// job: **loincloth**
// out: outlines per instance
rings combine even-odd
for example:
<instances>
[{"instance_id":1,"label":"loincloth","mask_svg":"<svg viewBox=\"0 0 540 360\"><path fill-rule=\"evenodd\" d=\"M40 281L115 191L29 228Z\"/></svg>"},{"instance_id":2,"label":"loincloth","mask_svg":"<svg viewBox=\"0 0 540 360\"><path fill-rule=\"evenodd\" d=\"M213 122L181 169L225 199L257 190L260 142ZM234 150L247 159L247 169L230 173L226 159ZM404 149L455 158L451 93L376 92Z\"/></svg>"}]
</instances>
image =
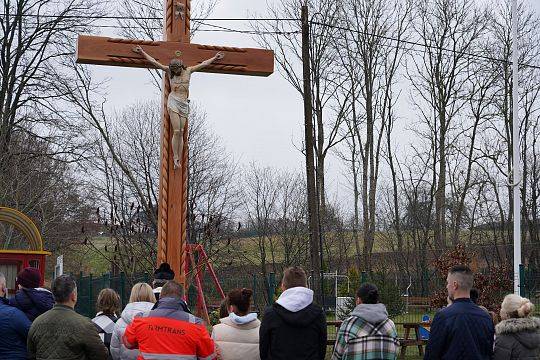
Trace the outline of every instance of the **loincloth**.
<instances>
[{"instance_id":1,"label":"loincloth","mask_svg":"<svg viewBox=\"0 0 540 360\"><path fill-rule=\"evenodd\" d=\"M182 100L176 97L171 94L169 94L167 104L168 111L171 112L171 111L183 117L188 117L190 109L189 102L189 100L185 101Z\"/></svg>"}]
</instances>

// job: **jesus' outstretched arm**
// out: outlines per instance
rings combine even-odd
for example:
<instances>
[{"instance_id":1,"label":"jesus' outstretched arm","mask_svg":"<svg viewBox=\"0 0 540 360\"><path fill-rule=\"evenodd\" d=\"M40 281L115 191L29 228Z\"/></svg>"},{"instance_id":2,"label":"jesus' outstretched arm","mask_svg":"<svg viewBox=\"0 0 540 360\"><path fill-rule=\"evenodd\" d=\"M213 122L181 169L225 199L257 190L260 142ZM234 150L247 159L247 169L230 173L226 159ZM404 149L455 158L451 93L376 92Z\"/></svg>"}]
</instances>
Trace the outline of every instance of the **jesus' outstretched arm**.
<instances>
[{"instance_id":1,"label":"jesus' outstretched arm","mask_svg":"<svg viewBox=\"0 0 540 360\"><path fill-rule=\"evenodd\" d=\"M200 64L189 67L186 69L191 73L199 71L210 65L216 61L224 58L224 53L220 52L218 52L215 56L200 63Z\"/></svg>"},{"instance_id":2,"label":"jesus' outstretched arm","mask_svg":"<svg viewBox=\"0 0 540 360\"><path fill-rule=\"evenodd\" d=\"M168 67L162 64L155 59L144 51L141 46L137 46L133 48L133 52L143 55L143 57L153 65L159 69L163 70L164 71L168 71Z\"/></svg>"}]
</instances>

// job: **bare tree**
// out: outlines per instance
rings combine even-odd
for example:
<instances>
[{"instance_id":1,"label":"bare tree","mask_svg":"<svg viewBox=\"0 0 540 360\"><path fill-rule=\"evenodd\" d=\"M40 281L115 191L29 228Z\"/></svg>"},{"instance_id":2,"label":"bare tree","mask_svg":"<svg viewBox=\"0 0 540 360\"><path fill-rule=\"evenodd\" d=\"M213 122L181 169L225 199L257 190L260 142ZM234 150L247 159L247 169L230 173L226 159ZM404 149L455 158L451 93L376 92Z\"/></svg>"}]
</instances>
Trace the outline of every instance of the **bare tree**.
<instances>
[{"instance_id":1,"label":"bare tree","mask_svg":"<svg viewBox=\"0 0 540 360\"><path fill-rule=\"evenodd\" d=\"M336 50L339 54L341 63L345 71L345 78L342 84L345 97L350 104L348 108L351 119L346 121L350 139L348 143L352 148L353 183L355 206L358 207L358 198L360 194L362 199L363 249L363 269L371 270L371 256L375 238L377 189L381 158L384 154L385 142L389 143L395 114L393 108L397 98L393 90L396 82L396 77L404 55L404 48L401 43L405 38L409 21L410 3L405 1L389 1L356 0L343 3L342 8L343 25L339 39L335 42ZM358 223L358 212L355 208L355 228ZM354 159L359 161L358 168ZM357 245L357 258L359 250Z\"/></svg>"},{"instance_id":2,"label":"bare tree","mask_svg":"<svg viewBox=\"0 0 540 360\"><path fill-rule=\"evenodd\" d=\"M76 132L73 125L51 111L56 105L56 88L50 85L57 80L58 74L70 70L63 66L64 60L74 52L74 39L77 32L88 28L94 16L99 15L97 3L91 0L83 0L54 2L49 0L26 0L10 1L4 0L0 20L2 41L0 47L0 106L0 138L1 168L9 158L11 142L16 134L27 134L50 143L44 156L56 156L65 158L72 154L78 144Z\"/></svg>"},{"instance_id":3,"label":"bare tree","mask_svg":"<svg viewBox=\"0 0 540 360\"><path fill-rule=\"evenodd\" d=\"M434 234L436 247L441 249L445 247L447 227L446 215L447 157L449 146L449 138L454 126L453 122L459 111L467 77L468 60L487 25L486 16L472 0L431 0L418 2L415 8L413 26L423 45L423 56L411 56L414 71L408 73L415 92L415 103L434 140L437 171L436 175L435 214Z\"/></svg>"},{"instance_id":4,"label":"bare tree","mask_svg":"<svg viewBox=\"0 0 540 360\"><path fill-rule=\"evenodd\" d=\"M336 67L334 42L336 31L335 27L338 23L338 2L317 0L307 2L311 16L310 37L311 78L315 128L314 133L314 143L316 159L316 177L319 196L320 216L324 220L326 195L325 180L325 161L329 152L339 143L343 140L338 130L344 115L344 102L336 102L336 93L338 88L337 75L339 71ZM276 58L281 75L303 96L302 58L301 36L297 35L301 32L301 25L299 21L284 22L280 21L260 23L251 23L254 30L258 32L257 39L261 46L274 49ZM271 17L278 19L300 19L300 10L305 0L286 0L273 7L269 5L268 12Z\"/></svg>"}]
</instances>

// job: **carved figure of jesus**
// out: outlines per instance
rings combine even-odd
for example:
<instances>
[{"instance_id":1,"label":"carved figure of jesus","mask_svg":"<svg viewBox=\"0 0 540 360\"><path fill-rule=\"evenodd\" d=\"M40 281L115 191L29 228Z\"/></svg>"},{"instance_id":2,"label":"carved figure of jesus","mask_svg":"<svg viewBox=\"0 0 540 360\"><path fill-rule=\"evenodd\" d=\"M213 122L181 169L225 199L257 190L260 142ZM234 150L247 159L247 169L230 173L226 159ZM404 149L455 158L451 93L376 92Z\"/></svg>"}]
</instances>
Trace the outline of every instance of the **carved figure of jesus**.
<instances>
[{"instance_id":1,"label":"carved figure of jesus","mask_svg":"<svg viewBox=\"0 0 540 360\"><path fill-rule=\"evenodd\" d=\"M210 65L216 61L223 59L224 55L222 52L218 52L215 56L194 66L186 67L180 59L173 59L168 66L162 64L144 51L140 46L133 47L133 52L140 54L153 65L169 74L169 81L171 90L167 100L167 108L173 133L172 140L174 167L176 169L180 166L180 162L183 146L183 133L189 114L189 86L192 73L199 71Z\"/></svg>"}]
</instances>

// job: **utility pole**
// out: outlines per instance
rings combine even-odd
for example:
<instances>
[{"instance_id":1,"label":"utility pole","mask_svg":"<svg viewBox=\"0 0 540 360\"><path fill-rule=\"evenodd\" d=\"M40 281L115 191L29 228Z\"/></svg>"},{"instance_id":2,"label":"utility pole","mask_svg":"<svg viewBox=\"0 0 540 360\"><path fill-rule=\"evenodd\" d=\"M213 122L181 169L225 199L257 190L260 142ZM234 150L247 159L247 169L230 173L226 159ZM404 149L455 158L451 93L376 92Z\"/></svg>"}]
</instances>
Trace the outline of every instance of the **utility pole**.
<instances>
[{"instance_id":1,"label":"utility pole","mask_svg":"<svg viewBox=\"0 0 540 360\"><path fill-rule=\"evenodd\" d=\"M322 305L323 295L321 289L322 282L320 277L319 250L319 226L317 208L318 210L318 202L315 181L314 154L314 148L313 143L314 139L311 85L310 50L309 18L307 4L304 4L301 9L302 35L303 84L305 128L305 138L307 189L308 211L309 238L310 244L310 256L312 279L312 288L315 293L315 299Z\"/></svg>"},{"instance_id":2,"label":"utility pole","mask_svg":"<svg viewBox=\"0 0 540 360\"><path fill-rule=\"evenodd\" d=\"M519 144L520 144L520 138L519 134L520 128L519 116L518 71L518 63L519 59L518 46L518 16L517 0L512 0L512 7L512 80L513 84L512 89L512 100L513 104L512 115L513 156L512 163L512 167L513 179L508 181L512 183L513 191L513 215L514 271L514 294L520 294L520 276L521 254L521 200L520 196L521 172L521 164Z\"/></svg>"}]
</instances>

